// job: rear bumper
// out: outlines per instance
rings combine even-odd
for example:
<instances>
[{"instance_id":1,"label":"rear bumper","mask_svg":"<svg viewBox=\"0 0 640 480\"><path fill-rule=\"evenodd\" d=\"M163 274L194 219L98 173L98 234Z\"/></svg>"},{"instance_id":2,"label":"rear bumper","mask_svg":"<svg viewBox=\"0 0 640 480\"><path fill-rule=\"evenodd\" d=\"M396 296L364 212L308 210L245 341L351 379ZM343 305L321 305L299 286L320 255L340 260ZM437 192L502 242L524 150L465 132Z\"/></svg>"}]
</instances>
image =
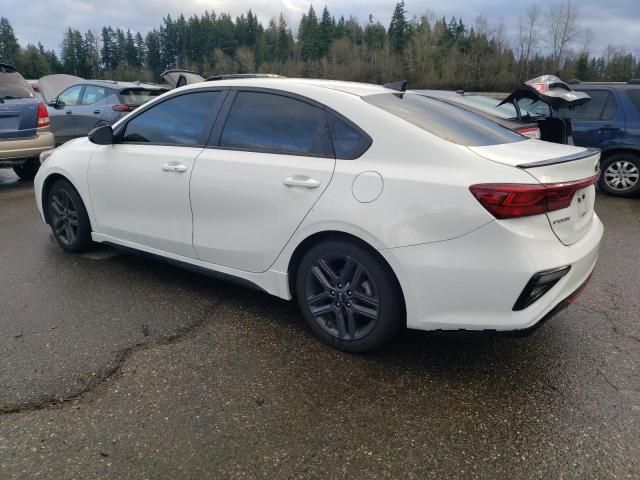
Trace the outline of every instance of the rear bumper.
<instances>
[{"instance_id":1,"label":"rear bumper","mask_svg":"<svg viewBox=\"0 0 640 480\"><path fill-rule=\"evenodd\" d=\"M53 133L47 127L37 130L36 136L27 139L7 140L0 140L0 166L9 166L20 163L26 159L36 157L44 151L55 147L55 141Z\"/></svg>"},{"instance_id":2,"label":"rear bumper","mask_svg":"<svg viewBox=\"0 0 640 480\"><path fill-rule=\"evenodd\" d=\"M396 272L405 297L408 327L423 330L488 330L507 331L528 329L542 320L582 285L591 274L597 261L603 226L596 214L586 235L578 242L570 246L563 245L552 232L545 217L529 218L526 222L494 221L465 236L442 242L390 249L380 251ZM533 304L519 311L513 311L514 304L531 278L535 273L565 266L571 267L568 273L544 295Z\"/></svg>"}]
</instances>

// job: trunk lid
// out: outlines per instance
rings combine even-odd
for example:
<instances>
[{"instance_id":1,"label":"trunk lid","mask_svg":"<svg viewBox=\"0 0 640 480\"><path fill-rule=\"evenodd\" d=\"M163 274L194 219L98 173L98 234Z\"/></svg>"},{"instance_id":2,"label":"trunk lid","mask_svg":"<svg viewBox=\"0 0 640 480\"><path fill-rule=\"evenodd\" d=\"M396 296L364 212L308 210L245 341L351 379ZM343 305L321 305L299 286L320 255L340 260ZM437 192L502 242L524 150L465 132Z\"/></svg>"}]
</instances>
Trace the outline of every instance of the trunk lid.
<instances>
[{"instance_id":1,"label":"trunk lid","mask_svg":"<svg viewBox=\"0 0 640 480\"><path fill-rule=\"evenodd\" d=\"M173 69L169 70L166 70L159 76L173 88L178 88L183 86L201 82L205 80L204 78L195 72L187 70L177 69Z\"/></svg>"},{"instance_id":2,"label":"trunk lid","mask_svg":"<svg viewBox=\"0 0 640 480\"><path fill-rule=\"evenodd\" d=\"M543 185L569 184L592 178L599 173L599 164L600 152L596 150L557 144L535 140L529 140L522 142L490 146L468 147L473 152L489 160L522 169L532 176L532 180L536 180ZM591 184L575 191L569 207L546 213L550 226L560 241L567 246L578 241L586 235L593 221L595 197L595 185Z\"/></svg>"}]
</instances>

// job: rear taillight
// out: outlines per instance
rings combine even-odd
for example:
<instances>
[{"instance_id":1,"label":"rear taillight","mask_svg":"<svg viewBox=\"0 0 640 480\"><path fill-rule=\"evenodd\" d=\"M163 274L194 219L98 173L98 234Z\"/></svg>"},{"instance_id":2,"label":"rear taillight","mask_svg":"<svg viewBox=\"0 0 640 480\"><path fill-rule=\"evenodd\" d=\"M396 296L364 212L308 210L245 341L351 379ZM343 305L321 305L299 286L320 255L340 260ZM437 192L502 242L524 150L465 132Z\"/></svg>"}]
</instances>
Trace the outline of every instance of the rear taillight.
<instances>
[{"instance_id":1,"label":"rear taillight","mask_svg":"<svg viewBox=\"0 0 640 480\"><path fill-rule=\"evenodd\" d=\"M592 177L578 181L565 183L547 184L479 184L469 187L470 191L481 204L486 209L497 219L506 219L543 214L569 207L576 192L596 183L599 173Z\"/></svg>"},{"instance_id":2,"label":"rear taillight","mask_svg":"<svg viewBox=\"0 0 640 480\"><path fill-rule=\"evenodd\" d=\"M49 126L50 122L50 121L47 109L44 103L40 102L38 105L37 124L37 128L42 127Z\"/></svg>"},{"instance_id":3,"label":"rear taillight","mask_svg":"<svg viewBox=\"0 0 640 480\"><path fill-rule=\"evenodd\" d=\"M124 105L120 104L121 105L113 105L112 107L114 111L119 112L130 112L134 110L136 108L128 105Z\"/></svg>"},{"instance_id":4,"label":"rear taillight","mask_svg":"<svg viewBox=\"0 0 640 480\"><path fill-rule=\"evenodd\" d=\"M540 139L541 137L540 129L538 128L520 128L522 129L517 129L516 132L529 138L536 139Z\"/></svg>"}]
</instances>

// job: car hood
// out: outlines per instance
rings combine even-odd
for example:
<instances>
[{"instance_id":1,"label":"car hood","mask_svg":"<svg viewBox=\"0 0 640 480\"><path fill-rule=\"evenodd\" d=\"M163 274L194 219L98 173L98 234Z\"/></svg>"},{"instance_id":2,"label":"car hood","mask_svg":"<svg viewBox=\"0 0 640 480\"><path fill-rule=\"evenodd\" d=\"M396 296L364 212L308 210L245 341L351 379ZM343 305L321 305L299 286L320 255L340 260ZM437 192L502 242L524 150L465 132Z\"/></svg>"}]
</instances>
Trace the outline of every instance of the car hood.
<instances>
[{"instance_id":1,"label":"car hood","mask_svg":"<svg viewBox=\"0 0 640 480\"><path fill-rule=\"evenodd\" d=\"M586 93L572 90L569 85L557 77L552 75L545 75L537 77L522 84L501 102L497 105L502 105L508 103L517 103L517 101L524 98L528 98L534 101L540 101L548 105L554 109L565 108L569 108L587 103L592 98Z\"/></svg>"},{"instance_id":2,"label":"car hood","mask_svg":"<svg viewBox=\"0 0 640 480\"><path fill-rule=\"evenodd\" d=\"M204 81L204 78L198 74L192 71L185 70L179 69L172 69L164 72L159 76L173 88L181 87L182 86L197 83Z\"/></svg>"},{"instance_id":3,"label":"car hood","mask_svg":"<svg viewBox=\"0 0 640 480\"><path fill-rule=\"evenodd\" d=\"M39 90L45 102L48 103L52 101L63 91L70 86L82 82L83 78L65 74L56 74L52 75L48 75L43 77L38 80L38 84Z\"/></svg>"}]
</instances>

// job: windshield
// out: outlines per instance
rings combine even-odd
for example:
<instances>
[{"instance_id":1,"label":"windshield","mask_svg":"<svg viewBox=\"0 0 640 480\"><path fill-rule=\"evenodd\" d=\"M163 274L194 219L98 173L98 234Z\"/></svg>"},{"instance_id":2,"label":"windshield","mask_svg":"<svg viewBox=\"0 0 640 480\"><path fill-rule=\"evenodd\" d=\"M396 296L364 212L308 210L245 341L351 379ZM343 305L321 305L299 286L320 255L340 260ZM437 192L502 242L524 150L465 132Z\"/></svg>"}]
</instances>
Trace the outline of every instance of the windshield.
<instances>
[{"instance_id":1,"label":"windshield","mask_svg":"<svg viewBox=\"0 0 640 480\"><path fill-rule=\"evenodd\" d=\"M139 88L141 89L127 89L120 92L120 95L124 104L131 106L139 106L160 95L166 92L166 89L154 89L152 90Z\"/></svg>"},{"instance_id":2,"label":"windshield","mask_svg":"<svg viewBox=\"0 0 640 480\"><path fill-rule=\"evenodd\" d=\"M417 94L409 93L402 94L384 93L362 97L365 101L411 123L424 130L448 141L465 146L478 146L502 144L526 140L525 137L479 115L464 109L439 100Z\"/></svg>"},{"instance_id":3,"label":"windshield","mask_svg":"<svg viewBox=\"0 0 640 480\"><path fill-rule=\"evenodd\" d=\"M34 93L27 83L20 74L11 69L11 70L4 67L0 66L0 99L21 98L34 98Z\"/></svg>"}]
</instances>

